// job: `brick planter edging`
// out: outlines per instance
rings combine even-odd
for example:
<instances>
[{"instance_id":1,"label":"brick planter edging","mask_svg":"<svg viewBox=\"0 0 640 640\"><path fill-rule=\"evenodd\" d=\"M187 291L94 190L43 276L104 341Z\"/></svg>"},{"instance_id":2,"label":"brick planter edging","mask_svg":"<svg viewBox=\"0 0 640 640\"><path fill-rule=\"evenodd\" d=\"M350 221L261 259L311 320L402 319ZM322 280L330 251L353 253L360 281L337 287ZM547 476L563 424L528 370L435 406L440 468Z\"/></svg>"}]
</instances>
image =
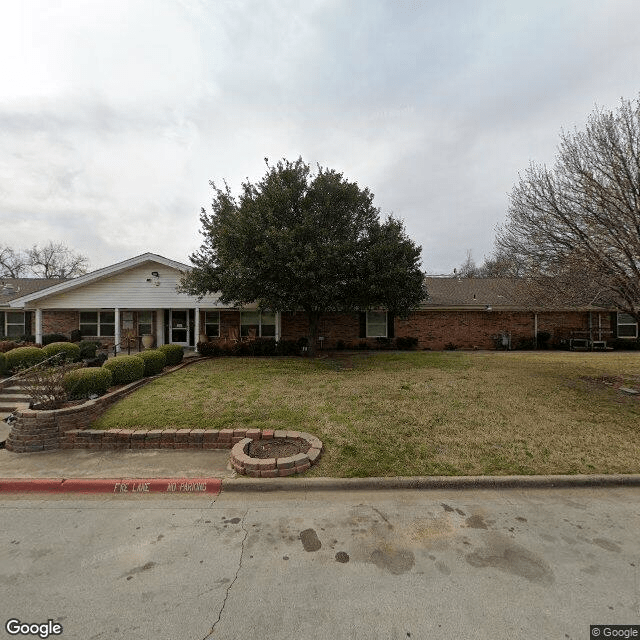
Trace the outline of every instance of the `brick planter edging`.
<instances>
[{"instance_id":1,"label":"brick planter edging","mask_svg":"<svg viewBox=\"0 0 640 640\"><path fill-rule=\"evenodd\" d=\"M211 359L200 357L190 359L162 373L133 382L107 394L79 405L53 410L35 410L27 408L19 408L14 413L16 420L12 423L10 432L5 444L7 450L17 453L21 453L68 448L66 434L71 431L89 431L85 429L93 422L110 406L139 388L156 379L172 373L193 363Z\"/></svg>"},{"instance_id":2,"label":"brick planter edging","mask_svg":"<svg viewBox=\"0 0 640 640\"><path fill-rule=\"evenodd\" d=\"M254 430L248 430L246 436L233 445L231 452L231 464L238 473L252 477L277 477L288 476L304 472L319 460L323 446L321 441L316 437L307 433L292 431L278 431L266 430L259 433L257 438L254 434ZM255 439L286 439L284 438L308 442L310 447L307 453L299 453L293 456L263 459L251 457L248 453L249 446Z\"/></svg>"}]
</instances>

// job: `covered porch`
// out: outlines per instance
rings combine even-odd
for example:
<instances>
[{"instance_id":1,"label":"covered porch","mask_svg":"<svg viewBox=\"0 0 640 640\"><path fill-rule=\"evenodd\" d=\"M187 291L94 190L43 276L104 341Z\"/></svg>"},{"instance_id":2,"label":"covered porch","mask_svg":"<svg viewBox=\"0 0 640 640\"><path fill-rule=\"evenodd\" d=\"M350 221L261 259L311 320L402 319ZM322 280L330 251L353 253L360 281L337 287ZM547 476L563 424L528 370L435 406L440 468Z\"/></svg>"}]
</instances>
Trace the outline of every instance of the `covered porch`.
<instances>
[{"instance_id":1,"label":"covered porch","mask_svg":"<svg viewBox=\"0 0 640 640\"><path fill-rule=\"evenodd\" d=\"M43 335L51 333L64 333L72 337L72 332L83 340L94 340L114 347L118 351L156 347L165 344L176 344L197 350L197 342L258 337L268 337L279 340L281 333L281 318L279 313L262 312L255 310L224 309L198 306L192 307L150 308L133 308L127 307L71 309L49 309L37 308L33 309L35 338L37 343L42 343Z\"/></svg>"}]
</instances>

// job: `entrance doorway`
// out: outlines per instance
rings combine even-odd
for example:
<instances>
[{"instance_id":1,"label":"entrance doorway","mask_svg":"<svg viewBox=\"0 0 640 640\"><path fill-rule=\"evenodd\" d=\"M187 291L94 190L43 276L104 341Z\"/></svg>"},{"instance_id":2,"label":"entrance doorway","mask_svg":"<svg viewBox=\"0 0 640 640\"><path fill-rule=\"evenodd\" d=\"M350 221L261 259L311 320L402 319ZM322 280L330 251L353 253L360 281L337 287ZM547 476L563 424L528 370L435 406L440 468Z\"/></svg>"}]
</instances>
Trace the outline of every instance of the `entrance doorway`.
<instances>
[{"instance_id":1,"label":"entrance doorway","mask_svg":"<svg viewBox=\"0 0 640 640\"><path fill-rule=\"evenodd\" d=\"M189 344L190 333L189 324L189 309L179 310L172 309L170 312L170 343L179 344L183 346L188 346Z\"/></svg>"}]
</instances>

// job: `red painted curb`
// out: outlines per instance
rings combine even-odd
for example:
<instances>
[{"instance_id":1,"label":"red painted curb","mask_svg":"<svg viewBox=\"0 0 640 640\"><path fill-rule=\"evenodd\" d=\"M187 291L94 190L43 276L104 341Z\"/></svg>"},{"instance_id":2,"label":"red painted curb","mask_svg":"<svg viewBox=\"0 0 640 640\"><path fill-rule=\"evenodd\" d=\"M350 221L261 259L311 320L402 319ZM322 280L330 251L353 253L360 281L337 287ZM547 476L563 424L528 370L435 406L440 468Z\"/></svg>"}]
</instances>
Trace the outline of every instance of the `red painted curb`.
<instances>
[{"instance_id":1,"label":"red painted curb","mask_svg":"<svg viewBox=\"0 0 640 640\"><path fill-rule=\"evenodd\" d=\"M219 494L222 487L222 481L218 478L160 478L145 479L123 478L72 478L68 479L58 478L29 479L15 478L5 478L0 480L0 493L24 492L37 493L108 493L120 495L162 494Z\"/></svg>"}]
</instances>

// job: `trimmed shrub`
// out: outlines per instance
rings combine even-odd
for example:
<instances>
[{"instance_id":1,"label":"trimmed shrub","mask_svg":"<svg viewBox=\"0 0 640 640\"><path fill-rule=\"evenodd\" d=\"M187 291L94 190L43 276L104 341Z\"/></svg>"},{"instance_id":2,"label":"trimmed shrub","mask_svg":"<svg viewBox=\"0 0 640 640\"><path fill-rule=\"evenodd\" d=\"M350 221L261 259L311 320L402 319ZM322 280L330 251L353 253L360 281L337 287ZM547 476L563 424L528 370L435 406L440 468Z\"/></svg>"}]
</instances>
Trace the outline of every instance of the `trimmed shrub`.
<instances>
[{"instance_id":1,"label":"trimmed shrub","mask_svg":"<svg viewBox=\"0 0 640 640\"><path fill-rule=\"evenodd\" d=\"M144 351L138 354L138 357L144 361L144 377L152 376L161 373L166 364L167 359L165 353L157 349Z\"/></svg>"},{"instance_id":2,"label":"trimmed shrub","mask_svg":"<svg viewBox=\"0 0 640 640\"><path fill-rule=\"evenodd\" d=\"M46 357L42 349L34 346L26 346L24 347L18 347L6 353L5 356L7 367L13 372L33 366L43 361Z\"/></svg>"},{"instance_id":3,"label":"trimmed shrub","mask_svg":"<svg viewBox=\"0 0 640 640\"><path fill-rule=\"evenodd\" d=\"M81 341L78 345L80 352L80 359L92 359L96 357L96 351L100 344L99 342L91 341Z\"/></svg>"},{"instance_id":4,"label":"trimmed shrub","mask_svg":"<svg viewBox=\"0 0 640 640\"><path fill-rule=\"evenodd\" d=\"M84 361L86 367L101 367L108 358L108 356L104 353L100 353L94 358L89 358Z\"/></svg>"},{"instance_id":5,"label":"trimmed shrub","mask_svg":"<svg viewBox=\"0 0 640 640\"><path fill-rule=\"evenodd\" d=\"M78 345L68 342L53 342L42 348L42 350L46 357L49 358L55 355L60 354L62 361L72 362L80 360L80 349Z\"/></svg>"},{"instance_id":6,"label":"trimmed shrub","mask_svg":"<svg viewBox=\"0 0 640 640\"><path fill-rule=\"evenodd\" d=\"M0 351L0 375L5 375L9 374L9 369L7 364L5 355L4 353Z\"/></svg>"},{"instance_id":7,"label":"trimmed shrub","mask_svg":"<svg viewBox=\"0 0 640 640\"><path fill-rule=\"evenodd\" d=\"M210 357L212 356L217 357L222 354L222 350L219 344L211 341L205 342L198 342L197 345L198 353L203 357Z\"/></svg>"},{"instance_id":8,"label":"trimmed shrub","mask_svg":"<svg viewBox=\"0 0 640 640\"><path fill-rule=\"evenodd\" d=\"M169 366L176 365L182 362L184 354L184 349L182 346L174 344L167 344L159 347L158 350L163 352L166 357L166 365Z\"/></svg>"},{"instance_id":9,"label":"trimmed shrub","mask_svg":"<svg viewBox=\"0 0 640 640\"><path fill-rule=\"evenodd\" d=\"M98 368L85 368L77 369L68 373L64 376L62 384L70 399L80 399L88 397L93 394L100 395L104 394L112 384L112 372L108 369L104 367Z\"/></svg>"},{"instance_id":10,"label":"trimmed shrub","mask_svg":"<svg viewBox=\"0 0 640 640\"><path fill-rule=\"evenodd\" d=\"M618 338L607 341L607 346L612 347L617 350L636 350L640 349L640 339L629 339Z\"/></svg>"},{"instance_id":11,"label":"trimmed shrub","mask_svg":"<svg viewBox=\"0 0 640 640\"><path fill-rule=\"evenodd\" d=\"M412 350L417 348L418 344L418 338L413 336L409 336L405 337L400 337L396 338L396 345L399 350Z\"/></svg>"},{"instance_id":12,"label":"trimmed shrub","mask_svg":"<svg viewBox=\"0 0 640 640\"><path fill-rule=\"evenodd\" d=\"M79 329L75 329L70 332L70 341L75 343L80 342L82 338L81 332Z\"/></svg>"},{"instance_id":13,"label":"trimmed shrub","mask_svg":"<svg viewBox=\"0 0 640 640\"><path fill-rule=\"evenodd\" d=\"M111 371L112 375L112 384L114 385L130 383L140 379L144 376L144 371L145 365L143 360L139 356L133 355L124 355L111 358L101 366Z\"/></svg>"},{"instance_id":14,"label":"trimmed shrub","mask_svg":"<svg viewBox=\"0 0 640 640\"><path fill-rule=\"evenodd\" d=\"M49 334L43 335L42 340L42 345L45 346L53 343L64 342L69 342L69 338L66 335L53 333L54 334Z\"/></svg>"}]
</instances>

